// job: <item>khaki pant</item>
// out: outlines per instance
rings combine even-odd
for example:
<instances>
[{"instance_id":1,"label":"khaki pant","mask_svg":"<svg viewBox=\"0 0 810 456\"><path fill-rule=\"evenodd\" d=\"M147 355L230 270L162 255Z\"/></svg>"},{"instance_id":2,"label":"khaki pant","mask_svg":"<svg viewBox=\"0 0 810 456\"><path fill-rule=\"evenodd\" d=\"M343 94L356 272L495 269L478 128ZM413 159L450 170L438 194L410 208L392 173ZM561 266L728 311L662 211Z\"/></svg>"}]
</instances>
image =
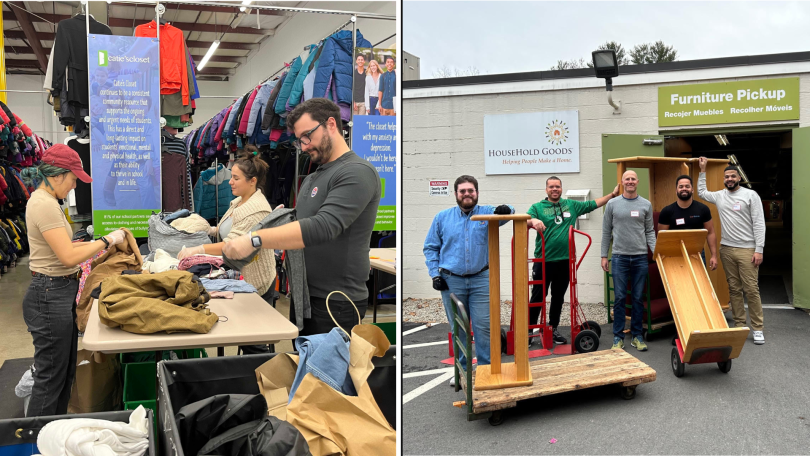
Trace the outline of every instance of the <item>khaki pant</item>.
<instances>
[{"instance_id":1,"label":"khaki pant","mask_svg":"<svg viewBox=\"0 0 810 456\"><path fill-rule=\"evenodd\" d=\"M395 110L393 109L385 109L381 108L380 111L382 116L395 116L396 114Z\"/></svg>"},{"instance_id":2,"label":"khaki pant","mask_svg":"<svg viewBox=\"0 0 810 456\"><path fill-rule=\"evenodd\" d=\"M366 115L367 111L366 110L365 103L363 102L354 102L353 105L353 115Z\"/></svg>"},{"instance_id":3,"label":"khaki pant","mask_svg":"<svg viewBox=\"0 0 810 456\"><path fill-rule=\"evenodd\" d=\"M758 285L758 267L751 261L756 249L748 248L739 248L720 245L720 255L728 283L733 317L736 327L746 326L746 315L743 297L743 291L747 298L751 324L751 328L755 331L762 331L764 323L762 307Z\"/></svg>"}]
</instances>

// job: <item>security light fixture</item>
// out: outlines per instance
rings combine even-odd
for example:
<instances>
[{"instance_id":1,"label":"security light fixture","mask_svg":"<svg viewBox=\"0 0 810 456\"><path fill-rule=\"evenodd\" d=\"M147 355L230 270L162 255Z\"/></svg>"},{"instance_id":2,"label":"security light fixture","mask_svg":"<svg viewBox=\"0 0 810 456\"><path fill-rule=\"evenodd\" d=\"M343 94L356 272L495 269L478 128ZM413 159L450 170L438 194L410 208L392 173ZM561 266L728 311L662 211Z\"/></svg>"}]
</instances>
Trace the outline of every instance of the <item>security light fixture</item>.
<instances>
[{"instance_id":1,"label":"security light fixture","mask_svg":"<svg viewBox=\"0 0 810 456\"><path fill-rule=\"evenodd\" d=\"M730 144L726 136L727 135L720 134L718 135L714 135L718 143L722 146L727 146Z\"/></svg>"},{"instance_id":2,"label":"security light fixture","mask_svg":"<svg viewBox=\"0 0 810 456\"><path fill-rule=\"evenodd\" d=\"M618 100L614 101L612 97L613 86L612 85L612 78L619 76L619 70L615 50L608 49L604 50L592 51L592 59L595 72L597 78L604 78L606 81L606 91L608 91L608 102L614 109L614 114L621 114L621 102Z\"/></svg>"}]
</instances>

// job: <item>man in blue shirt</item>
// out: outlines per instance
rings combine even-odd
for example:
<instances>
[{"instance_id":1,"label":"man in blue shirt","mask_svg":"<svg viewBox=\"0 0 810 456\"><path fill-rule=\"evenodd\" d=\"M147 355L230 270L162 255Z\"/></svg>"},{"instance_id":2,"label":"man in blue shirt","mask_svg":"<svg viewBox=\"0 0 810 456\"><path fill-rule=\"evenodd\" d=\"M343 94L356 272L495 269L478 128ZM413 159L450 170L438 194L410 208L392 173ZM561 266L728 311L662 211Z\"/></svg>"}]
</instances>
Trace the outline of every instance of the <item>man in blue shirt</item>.
<instances>
[{"instance_id":1,"label":"man in blue shirt","mask_svg":"<svg viewBox=\"0 0 810 456\"><path fill-rule=\"evenodd\" d=\"M396 114L393 99L396 95L396 74L394 69L395 63L393 56L385 56L386 73L383 74L379 85L380 89L378 95L380 106L380 114L386 116L395 116Z\"/></svg>"},{"instance_id":2,"label":"man in blue shirt","mask_svg":"<svg viewBox=\"0 0 810 456\"><path fill-rule=\"evenodd\" d=\"M453 321L450 294L454 293L467 307L475 340L475 351L479 365L490 364L489 266L488 261L488 221L471 221L472 215L513 214L515 209L510 205L490 206L478 206L478 182L473 176L461 175L453 184L458 207L443 210L435 216L425 241L423 250L429 273L433 280L433 288L441 292L443 303L449 323ZM467 361L462 354L460 360L463 367ZM467 342L462 337L462 344Z\"/></svg>"}]
</instances>

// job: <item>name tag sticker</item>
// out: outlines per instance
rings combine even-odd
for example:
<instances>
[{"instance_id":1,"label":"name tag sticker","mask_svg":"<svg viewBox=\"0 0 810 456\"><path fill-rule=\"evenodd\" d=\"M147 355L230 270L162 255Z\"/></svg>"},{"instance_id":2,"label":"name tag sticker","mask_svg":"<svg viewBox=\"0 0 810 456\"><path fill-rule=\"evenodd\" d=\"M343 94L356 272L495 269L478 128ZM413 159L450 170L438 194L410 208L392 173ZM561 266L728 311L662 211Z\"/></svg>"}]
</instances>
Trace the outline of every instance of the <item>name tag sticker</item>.
<instances>
[{"instance_id":1,"label":"name tag sticker","mask_svg":"<svg viewBox=\"0 0 810 456\"><path fill-rule=\"evenodd\" d=\"M631 217L639 217L639 211L631 211L630 213Z\"/></svg>"},{"instance_id":2,"label":"name tag sticker","mask_svg":"<svg viewBox=\"0 0 810 456\"><path fill-rule=\"evenodd\" d=\"M741 204L739 203L737 203L733 205L732 209L735 211L740 211L741 209Z\"/></svg>"},{"instance_id":3,"label":"name tag sticker","mask_svg":"<svg viewBox=\"0 0 810 456\"><path fill-rule=\"evenodd\" d=\"M570 218L571 216L570 212L563 212L563 217L566 218Z\"/></svg>"},{"instance_id":4,"label":"name tag sticker","mask_svg":"<svg viewBox=\"0 0 810 456\"><path fill-rule=\"evenodd\" d=\"M685 223L685 219L683 218L678 218L680 219L676 219L676 225L684 225Z\"/></svg>"}]
</instances>

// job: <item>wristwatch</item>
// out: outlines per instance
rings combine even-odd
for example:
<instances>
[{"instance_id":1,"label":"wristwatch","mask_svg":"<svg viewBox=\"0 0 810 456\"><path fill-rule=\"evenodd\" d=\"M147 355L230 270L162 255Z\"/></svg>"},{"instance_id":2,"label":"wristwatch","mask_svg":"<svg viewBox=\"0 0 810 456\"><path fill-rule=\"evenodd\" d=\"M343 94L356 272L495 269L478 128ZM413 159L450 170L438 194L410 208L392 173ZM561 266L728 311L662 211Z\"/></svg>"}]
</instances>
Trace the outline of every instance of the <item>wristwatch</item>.
<instances>
[{"instance_id":1,"label":"wristwatch","mask_svg":"<svg viewBox=\"0 0 810 456\"><path fill-rule=\"evenodd\" d=\"M107 249L108 248L111 246L109 242L106 238L102 236L102 237L98 239L102 240L105 244Z\"/></svg>"},{"instance_id":2,"label":"wristwatch","mask_svg":"<svg viewBox=\"0 0 810 456\"><path fill-rule=\"evenodd\" d=\"M251 232L251 241L254 248L260 248L262 245L262 240L258 233L254 231L255 232Z\"/></svg>"}]
</instances>

